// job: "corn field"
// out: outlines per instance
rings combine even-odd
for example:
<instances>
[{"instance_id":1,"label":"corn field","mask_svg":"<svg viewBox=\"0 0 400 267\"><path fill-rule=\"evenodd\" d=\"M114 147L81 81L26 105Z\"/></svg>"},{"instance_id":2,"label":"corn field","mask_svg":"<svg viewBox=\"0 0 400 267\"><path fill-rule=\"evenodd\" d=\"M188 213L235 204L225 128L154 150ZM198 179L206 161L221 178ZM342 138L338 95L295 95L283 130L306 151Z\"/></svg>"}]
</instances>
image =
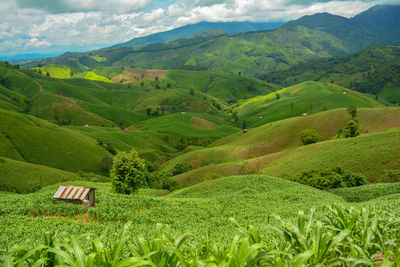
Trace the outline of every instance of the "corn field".
<instances>
[{"instance_id":1,"label":"corn field","mask_svg":"<svg viewBox=\"0 0 400 267\"><path fill-rule=\"evenodd\" d=\"M154 236L150 238L144 238L136 235L132 238L128 238L131 234L132 224L127 223L114 241L110 243L106 243L94 238L85 247L78 236L72 235L62 241L56 241L55 234L45 233L42 244L32 248L17 245L11 248L2 258L1 266L74 266L78 267L105 266L254 266L378 266L400 266L400 220L396 218L388 218L382 219L367 208L346 208L336 204L331 206L325 207L324 216L317 220L314 215L315 209L311 209L308 213L299 212L295 222L287 221L279 217L272 218L278 221L280 226L270 226L275 231L275 236L266 236L253 226L242 227L233 218L229 219L237 228L237 232L226 246L217 245L211 241L197 243L196 238L189 234L174 236L166 225L157 224Z\"/></svg>"}]
</instances>

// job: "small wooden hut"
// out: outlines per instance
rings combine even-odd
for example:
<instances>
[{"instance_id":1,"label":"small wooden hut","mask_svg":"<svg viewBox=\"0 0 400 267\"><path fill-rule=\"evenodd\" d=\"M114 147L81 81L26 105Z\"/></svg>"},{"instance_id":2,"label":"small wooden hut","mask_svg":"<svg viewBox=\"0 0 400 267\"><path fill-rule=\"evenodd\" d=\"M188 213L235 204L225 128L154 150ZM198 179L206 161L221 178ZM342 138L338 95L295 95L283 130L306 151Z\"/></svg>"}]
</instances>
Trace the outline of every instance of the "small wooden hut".
<instances>
[{"instance_id":1,"label":"small wooden hut","mask_svg":"<svg viewBox=\"0 0 400 267\"><path fill-rule=\"evenodd\" d=\"M53 197L61 201L65 202L79 205L83 205L87 207L91 207L95 206L95 188L87 187L81 187L66 185L60 185Z\"/></svg>"}]
</instances>

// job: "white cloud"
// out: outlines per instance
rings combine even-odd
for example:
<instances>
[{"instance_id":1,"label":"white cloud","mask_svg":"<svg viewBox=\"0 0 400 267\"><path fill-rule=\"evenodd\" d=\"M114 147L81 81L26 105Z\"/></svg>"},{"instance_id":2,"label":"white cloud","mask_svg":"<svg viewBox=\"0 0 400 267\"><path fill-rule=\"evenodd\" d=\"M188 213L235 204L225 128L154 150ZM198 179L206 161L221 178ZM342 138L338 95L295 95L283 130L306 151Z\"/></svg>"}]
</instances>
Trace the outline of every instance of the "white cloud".
<instances>
[{"instance_id":1,"label":"white cloud","mask_svg":"<svg viewBox=\"0 0 400 267\"><path fill-rule=\"evenodd\" d=\"M40 40L37 38L33 38L29 40L24 44L24 47L25 49L30 48L43 48L51 46L51 45L52 44L45 40Z\"/></svg>"}]
</instances>

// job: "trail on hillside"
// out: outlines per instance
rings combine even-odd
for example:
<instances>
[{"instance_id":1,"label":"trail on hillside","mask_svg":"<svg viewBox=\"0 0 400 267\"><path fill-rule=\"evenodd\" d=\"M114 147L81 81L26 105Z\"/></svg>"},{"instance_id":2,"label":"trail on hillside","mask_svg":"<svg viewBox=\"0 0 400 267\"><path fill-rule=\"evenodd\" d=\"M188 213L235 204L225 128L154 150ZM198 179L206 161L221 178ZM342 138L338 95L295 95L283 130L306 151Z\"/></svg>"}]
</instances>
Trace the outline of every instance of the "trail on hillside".
<instances>
[{"instance_id":1,"label":"trail on hillside","mask_svg":"<svg viewBox=\"0 0 400 267\"><path fill-rule=\"evenodd\" d=\"M43 90L43 87L40 83L35 80L34 81L40 88L40 92L44 91Z\"/></svg>"}]
</instances>

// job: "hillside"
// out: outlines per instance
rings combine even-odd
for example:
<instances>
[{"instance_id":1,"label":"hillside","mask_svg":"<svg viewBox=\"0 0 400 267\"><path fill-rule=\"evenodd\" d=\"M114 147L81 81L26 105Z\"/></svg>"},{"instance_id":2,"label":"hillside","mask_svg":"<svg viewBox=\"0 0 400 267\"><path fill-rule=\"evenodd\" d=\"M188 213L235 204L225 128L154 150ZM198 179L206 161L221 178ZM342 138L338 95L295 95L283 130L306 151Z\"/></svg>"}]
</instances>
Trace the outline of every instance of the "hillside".
<instances>
[{"instance_id":1,"label":"hillside","mask_svg":"<svg viewBox=\"0 0 400 267\"><path fill-rule=\"evenodd\" d=\"M241 72L253 75L259 75L269 71L287 69L296 64L310 59L331 57L358 51L374 44L393 45L399 45L399 38L383 38L399 31L399 25L394 23L389 27L381 27L378 35L373 29L368 28L374 17L383 23L398 18L400 13L397 6L383 6L381 9L373 8L351 19L331 15L326 13L303 17L298 20L290 22L274 30L242 33L234 35L208 36L201 36L175 40L170 42L146 45L137 47L125 47L99 50L86 53L70 53L40 61L43 65L55 63L76 68L103 66L134 66L142 68L161 69L177 69L216 70L231 73ZM100 62L92 57L103 58Z\"/></svg>"},{"instance_id":2,"label":"hillside","mask_svg":"<svg viewBox=\"0 0 400 267\"><path fill-rule=\"evenodd\" d=\"M35 164L44 165L63 170L73 171L71 172L85 171L94 172L102 174L103 172L100 165L100 162L103 156L111 154L96 144L96 140L87 138L81 135L76 135L63 128L34 117L0 109L0 117L1 121L0 128L0 136L1 140L0 151L0 156L16 160L23 161Z\"/></svg>"},{"instance_id":3,"label":"hillside","mask_svg":"<svg viewBox=\"0 0 400 267\"><path fill-rule=\"evenodd\" d=\"M132 229L133 233L146 237L152 236L157 228L148 226L153 225L157 222L170 225L172 232L178 234L189 232L199 237L196 242L206 241L221 245L231 242L233 234L237 232L237 228L229 221L229 217L234 217L240 225L253 225L272 240L275 235L271 233L271 226L280 226L280 221L274 219L273 215L278 215L289 221L295 219L299 210L307 211L313 207L318 207L316 214L318 218L327 211L319 208L334 203L339 203L347 207L368 207L382 216L387 212L396 215L399 211L396 205L389 206L399 200L398 191L393 191L390 195L357 204L353 203L348 204L341 197L329 192L319 190L285 180L263 175L247 175L227 177L213 181L207 181L197 185L177 191L165 197L159 198L138 195L124 196L109 192L109 183L71 182L75 185L89 185L97 188L98 205L87 213L81 206L67 205L55 202L51 197L56 189L57 185L47 187L38 192L29 195L5 194L0 193L0 215L0 225L6 230L0 232L0 249L4 250L15 244L35 245L42 241L43 233L51 231L66 232L78 235L85 233L92 234L104 242L110 242L117 236L125 221L130 220L136 225ZM375 189L375 184L367 188L359 187L361 193L368 194ZM358 187L351 190L357 195ZM129 241L135 235L129 235Z\"/></svg>"},{"instance_id":4,"label":"hillside","mask_svg":"<svg viewBox=\"0 0 400 267\"><path fill-rule=\"evenodd\" d=\"M138 195L125 196L109 192L109 184L100 183L78 182L71 183L78 185L88 185L98 188L96 195L99 203L85 217L86 223L83 223L84 209L79 206L60 204L53 201L52 196L57 187L56 185L50 186L30 195L0 195L0 214L9 216L0 216L0 225L8 228L13 223L19 221L24 223L17 223L13 232L25 232L24 236L12 235L10 231L0 231L0 250L10 244L27 240L36 244L42 237L44 232L55 230L60 231L67 230L71 233L90 232L106 241L115 236L125 221L131 221L135 224L134 233L147 236L154 233L155 227L149 227L150 224L161 223L170 225L173 231L179 233L190 232L201 236L207 233L208 237L220 243L224 243L231 239L234 228L228 217L235 217L240 224L252 224L260 228L263 232L268 230L267 222L268 216L277 215L287 218L292 218L296 216L299 209L307 209L314 207L316 203L320 206L334 202L345 203L342 199L334 194L314 189L303 185L272 177L260 175L225 177L216 181L208 181L194 187L181 190L162 198L157 198ZM25 230L36 225L34 232ZM41 206L33 205L39 201ZM244 205L249 208L243 209ZM24 206L19 205L23 202ZM292 201L296 199L301 201Z\"/></svg>"},{"instance_id":5,"label":"hillside","mask_svg":"<svg viewBox=\"0 0 400 267\"><path fill-rule=\"evenodd\" d=\"M0 191L23 193L30 193L38 190L43 187L57 183L62 182L79 180L84 178L78 176L77 174L60 170L45 166L32 164L7 158L0 157Z\"/></svg>"},{"instance_id":6,"label":"hillside","mask_svg":"<svg viewBox=\"0 0 400 267\"><path fill-rule=\"evenodd\" d=\"M139 129L150 130L172 134L180 136L196 137L203 138L201 137L218 138L223 137L241 130L230 125L231 124L223 119L210 116L190 113L178 113L176 114L167 115L145 121L138 124Z\"/></svg>"},{"instance_id":7,"label":"hillside","mask_svg":"<svg viewBox=\"0 0 400 267\"><path fill-rule=\"evenodd\" d=\"M259 23L249 22L201 22L196 24L192 24L180 27L167 31L157 33L142 37L135 38L126 42L112 46L108 49L112 49L124 47L131 47L139 45L143 45L155 43L163 43L183 38L187 38L200 33L212 30L218 29L225 33L231 34L232 33L245 32L252 31L267 30L275 28L281 25L283 22L263 22Z\"/></svg>"},{"instance_id":8,"label":"hillside","mask_svg":"<svg viewBox=\"0 0 400 267\"><path fill-rule=\"evenodd\" d=\"M309 81L285 88L270 94L249 99L232 110L238 113L239 121L246 121L248 127L256 127L274 121L297 116L314 114L323 111L339 108L344 108L353 105L359 108L380 107L384 106L373 100L361 94L334 84Z\"/></svg>"},{"instance_id":9,"label":"hillside","mask_svg":"<svg viewBox=\"0 0 400 267\"><path fill-rule=\"evenodd\" d=\"M329 168L339 166L356 173L364 174L370 181L378 181L390 180L390 171L400 170L400 164L398 156L399 152L400 128L399 127L384 131L365 134L355 138L340 139L332 140L285 150L277 153L268 154L247 160L240 160L224 163L207 165L174 177L176 181L185 186L196 184L206 179L213 179L224 176L241 174L258 173L282 177L294 175L304 170L315 168Z\"/></svg>"},{"instance_id":10,"label":"hillside","mask_svg":"<svg viewBox=\"0 0 400 267\"><path fill-rule=\"evenodd\" d=\"M262 126L251 129L245 134L241 133L236 133L216 141L206 148L200 149L180 155L166 163L163 170L172 170L176 164L187 162L195 169L204 166L236 161L250 159L298 147L303 146L300 136L302 131L310 128L314 129L322 136L322 140L328 140L337 135L339 129L345 126L350 117L344 108L330 111L318 113L310 116L292 118L280 121L273 122ZM358 109L358 116L361 134L384 131L396 127L400 127L400 109Z\"/></svg>"},{"instance_id":11,"label":"hillside","mask_svg":"<svg viewBox=\"0 0 400 267\"><path fill-rule=\"evenodd\" d=\"M380 101L385 104L389 103L394 104L400 102L400 75L399 71L400 51L400 47L392 47L374 46L356 53L341 57L314 60L302 63L284 71L274 72L263 75L259 77L269 82L277 83L285 86L289 86L300 82L312 80L318 81L335 83L348 88L373 95Z\"/></svg>"}]
</instances>

